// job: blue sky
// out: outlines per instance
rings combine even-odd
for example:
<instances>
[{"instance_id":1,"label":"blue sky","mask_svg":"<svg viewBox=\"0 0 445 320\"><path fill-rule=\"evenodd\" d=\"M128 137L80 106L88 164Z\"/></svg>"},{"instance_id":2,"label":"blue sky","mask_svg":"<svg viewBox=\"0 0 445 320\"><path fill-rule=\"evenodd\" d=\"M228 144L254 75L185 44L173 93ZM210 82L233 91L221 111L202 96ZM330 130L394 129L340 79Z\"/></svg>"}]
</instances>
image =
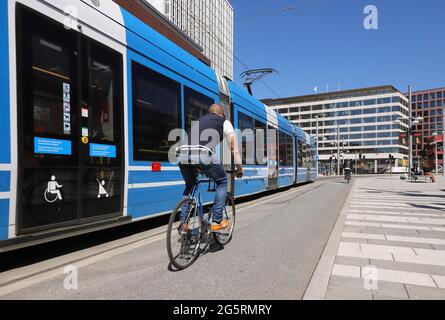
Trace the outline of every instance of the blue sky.
<instances>
[{"instance_id":1,"label":"blue sky","mask_svg":"<svg viewBox=\"0 0 445 320\"><path fill-rule=\"evenodd\" d=\"M329 91L336 91L340 85L340 89L348 89L389 84L404 92L411 83L414 90L445 87L445 0L265 0L230 0L235 10L235 56L250 68L273 67L280 73L267 77L264 81L276 94L259 81L253 88L256 98L271 98L309 94L314 93L314 87L318 87L318 93L326 92L329 83ZM366 16L363 12L366 5L374 5L378 8L379 22L378 30L366 30L362 24ZM235 59L235 70L234 81L242 86L242 81L239 76L245 69L241 63ZM282 8L294 8L282 13Z\"/></svg>"}]
</instances>

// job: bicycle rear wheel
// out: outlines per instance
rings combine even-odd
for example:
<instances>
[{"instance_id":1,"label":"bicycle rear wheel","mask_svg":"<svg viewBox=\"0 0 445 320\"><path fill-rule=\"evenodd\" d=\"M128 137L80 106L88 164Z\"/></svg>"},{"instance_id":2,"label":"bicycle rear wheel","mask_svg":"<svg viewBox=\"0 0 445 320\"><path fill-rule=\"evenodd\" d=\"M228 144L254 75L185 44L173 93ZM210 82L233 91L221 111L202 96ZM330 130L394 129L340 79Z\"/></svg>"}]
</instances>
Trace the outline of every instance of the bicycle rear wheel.
<instances>
[{"instance_id":1,"label":"bicycle rear wheel","mask_svg":"<svg viewBox=\"0 0 445 320\"><path fill-rule=\"evenodd\" d=\"M236 213L234 197L230 194L228 194L227 201L227 203L224 210L223 219L225 219L229 222L229 226L227 229L217 233L213 233L214 239L219 245L224 246L228 245L232 239L235 225L236 217Z\"/></svg>"},{"instance_id":2,"label":"bicycle rear wheel","mask_svg":"<svg viewBox=\"0 0 445 320\"><path fill-rule=\"evenodd\" d=\"M196 203L193 199L189 198L179 202L177 206L171 214L167 231L167 250L170 261L175 267L181 270L186 269L194 263L200 254L201 230L201 224L202 224L200 216L196 213L198 209ZM183 208L186 208L187 212L185 222L182 221L181 214Z\"/></svg>"}]
</instances>

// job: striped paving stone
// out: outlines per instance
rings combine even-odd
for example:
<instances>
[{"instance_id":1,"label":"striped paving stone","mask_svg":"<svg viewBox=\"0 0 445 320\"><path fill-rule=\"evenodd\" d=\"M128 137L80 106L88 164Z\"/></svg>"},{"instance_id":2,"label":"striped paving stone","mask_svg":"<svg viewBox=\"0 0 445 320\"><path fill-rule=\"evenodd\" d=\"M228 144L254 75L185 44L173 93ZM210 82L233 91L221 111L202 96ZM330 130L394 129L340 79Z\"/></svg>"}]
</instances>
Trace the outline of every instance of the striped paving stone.
<instances>
[{"instance_id":1,"label":"striped paving stone","mask_svg":"<svg viewBox=\"0 0 445 320\"><path fill-rule=\"evenodd\" d=\"M368 292L376 299L392 299L398 297L388 291L378 290L366 291L364 283L366 276L364 272L371 264L376 266L378 283L403 286L406 296L399 294L399 298L423 299L422 297L445 295L445 194L440 187L445 184L445 179L439 177L437 183L407 183L395 177L378 177L358 179L355 184L347 210L346 219L331 276L336 282L331 282L325 295L330 299L335 298L335 293L340 294L339 281L355 281L355 288L346 286L348 290L356 290L360 294Z\"/></svg>"},{"instance_id":2,"label":"striped paving stone","mask_svg":"<svg viewBox=\"0 0 445 320\"><path fill-rule=\"evenodd\" d=\"M418 224L427 224L434 225L445 226L445 219L424 218L404 217L398 217L387 215L377 215L355 214L348 214L348 220L364 220L368 221L389 222L396 222Z\"/></svg>"}]
</instances>

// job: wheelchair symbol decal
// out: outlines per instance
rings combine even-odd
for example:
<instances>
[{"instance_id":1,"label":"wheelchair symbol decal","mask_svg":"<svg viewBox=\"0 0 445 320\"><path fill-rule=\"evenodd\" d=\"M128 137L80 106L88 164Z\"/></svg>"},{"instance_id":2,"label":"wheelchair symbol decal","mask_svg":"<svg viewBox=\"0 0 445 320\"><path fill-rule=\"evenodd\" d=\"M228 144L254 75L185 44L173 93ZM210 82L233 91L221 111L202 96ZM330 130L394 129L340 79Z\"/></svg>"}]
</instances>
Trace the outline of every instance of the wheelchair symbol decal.
<instances>
[{"instance_id":1,"label":"wheelchair symbol decal","mask_svg":"<svg viewBox=\"0 0 445 320\"><path fill-rule=\"evenodd\" d=\"M61 192L61 188L63 188L63 185L59 185L57 181L56 180L56 176L53 175L47 185L47 189L45 190L44 195L45 200L49 203L53 203L59 200L61 201L63 200Z\"/></svg>"}]
</instances>

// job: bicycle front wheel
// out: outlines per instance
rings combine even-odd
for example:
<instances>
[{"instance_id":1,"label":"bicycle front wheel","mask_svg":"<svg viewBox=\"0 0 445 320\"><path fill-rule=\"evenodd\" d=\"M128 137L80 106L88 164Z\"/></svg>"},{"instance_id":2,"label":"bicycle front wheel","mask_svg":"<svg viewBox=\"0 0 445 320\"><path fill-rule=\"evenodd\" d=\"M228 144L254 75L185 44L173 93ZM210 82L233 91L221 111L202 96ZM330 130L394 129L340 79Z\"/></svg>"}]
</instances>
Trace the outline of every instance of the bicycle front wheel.
<instances>
[{"instance_id":1,"label":"bicycle front wheel","mask_svg":"<svg viewBox=\"0 0 445 320\"><path fill-rule=\"evenodd\" d=\"M181 200L171 214L167 231L167 250L170 261L172 265L181 270L186 269L194 263L200 254L201 230L201 219L197 211L197 203L191 198ZM182 213L183 209L185 212L183 216Z\"/></svg>"},{"instance_id":2,"label":"bicycle front wheel","mask_svg":"<svg viewBox=\"0 0 445 320\"><path fill-rule=\"evenodd\" d=\"M214 239L219 245L224 246L228 245L232 239L235 225L236 217L235 202L234 198L230 193L227 198L227 203L225 207L224 212L223 219L226 219L229 223L229 227L225 230L220 231L222 232L215 233L213 234L214 238Z\"/></svg>"}]
</instances>

